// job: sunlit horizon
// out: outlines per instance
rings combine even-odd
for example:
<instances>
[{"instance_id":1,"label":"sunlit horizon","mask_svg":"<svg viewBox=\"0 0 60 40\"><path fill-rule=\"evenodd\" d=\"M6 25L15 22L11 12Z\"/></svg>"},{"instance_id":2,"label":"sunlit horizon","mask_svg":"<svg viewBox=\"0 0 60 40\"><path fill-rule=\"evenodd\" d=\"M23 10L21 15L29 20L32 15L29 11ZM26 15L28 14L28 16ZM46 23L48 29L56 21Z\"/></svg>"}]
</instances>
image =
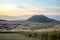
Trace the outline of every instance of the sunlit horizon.
<instances>
[{"instance_id":1,"label":"sunlit horizon","mask_svg":"<svg viewBox=\"0 0 60 40\"><path fill-rule=\"evenodd\" d=\"M15 16L19 16L28 15L60 15L60 1L58 0L0 0L0 15Z\"/></svg>"}]
</instances>

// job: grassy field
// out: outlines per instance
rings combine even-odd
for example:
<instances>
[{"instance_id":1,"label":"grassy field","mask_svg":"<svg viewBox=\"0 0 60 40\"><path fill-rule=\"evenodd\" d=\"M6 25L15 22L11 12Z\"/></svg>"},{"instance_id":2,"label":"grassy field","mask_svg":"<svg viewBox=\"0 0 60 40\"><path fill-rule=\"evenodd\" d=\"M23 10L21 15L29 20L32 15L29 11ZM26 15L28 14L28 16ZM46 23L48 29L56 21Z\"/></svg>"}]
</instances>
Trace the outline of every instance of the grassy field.
<instances>
[{"instance_id":1,"label":"grassy field","mask_svg":"<svg viewBox=\"0 0 60 40\"><path fill-rule=\"evenodd\" d=\"M59 31L55 31L45 32L34 32L26 31L22 31L18 33L19 32L15 33L8 33L10 32L6 33L0 33L0 40L60 40L60 29Z\"/></svg>"},{"instance_id":2,"label":"grassy field","mask_svg":"<svg viewBox=\"0 0 60 40\"><path fill-rule=\"evenodd\" d=\"M27 37L23 35L22 35L19 33L0 33L0 40L39 40L35 38L33 38Z\"/></svg>"},{"instance_id":3,"label":"grassy field","mask_svg":"<svg viewBox=\"0 0 60 40\"><path fill-rule=\"evenodd\" d=\"M60 24L52 24L54 25L50 24L46 24L48 25L44 25L31 28L17 28L13 30L4 30L6 31L0 30L0 40L60 40Z\"/></svg>"}]
</instances>

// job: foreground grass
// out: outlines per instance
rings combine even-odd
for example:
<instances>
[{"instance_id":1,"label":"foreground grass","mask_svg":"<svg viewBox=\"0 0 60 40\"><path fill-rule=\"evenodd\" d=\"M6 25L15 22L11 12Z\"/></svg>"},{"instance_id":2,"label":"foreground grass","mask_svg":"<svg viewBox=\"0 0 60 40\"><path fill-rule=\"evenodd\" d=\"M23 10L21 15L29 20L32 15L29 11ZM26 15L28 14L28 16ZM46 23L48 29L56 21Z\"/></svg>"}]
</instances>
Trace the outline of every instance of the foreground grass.
<instances>
[{"instance_id":1,"label":"foreground grass","mask_svg":"<svg viewBox=\"0 0 60 40\"><path fill-rule=\"evenodd\" d=\"M22 31L15 33L17 32L13 33L9 33L11 32L5 33L0 33L0 40L60 40L60 30L56 31L48 31L50 32L44 31L45 32L41 31L43 32L36 32L26 31Z\"/></svg>"},{"instance_id":2,"label":"foreground grass","mask_svg":"<svg viewBox=\"0 0 60 40\"><path fill-rule=\"evenodd\" d=\"M38 40L38 39L27 37L23 35L22 35L19 33L0 33L0 40Z\"/></svg>"},{"instance_id":3,"label":"foreground grass","mask_svg":"<svg viewBox=\"0 0 60 40\"><path fill-rule=\"evenodd\" d=\"M0 31L0 40L60 40L60 25L50 25L50 24L47 26L46 25L44 25L41 28L38 28L36 29L36 28L33 28L33 30L29 29L27 30L27 29L20 29L20 30L6 30L6 31ZM51 28L50 26L52 26ZM46 29L45 26L46 26ZM49 27L48 26L49 26Z\"/></svg>"}]
</instances>

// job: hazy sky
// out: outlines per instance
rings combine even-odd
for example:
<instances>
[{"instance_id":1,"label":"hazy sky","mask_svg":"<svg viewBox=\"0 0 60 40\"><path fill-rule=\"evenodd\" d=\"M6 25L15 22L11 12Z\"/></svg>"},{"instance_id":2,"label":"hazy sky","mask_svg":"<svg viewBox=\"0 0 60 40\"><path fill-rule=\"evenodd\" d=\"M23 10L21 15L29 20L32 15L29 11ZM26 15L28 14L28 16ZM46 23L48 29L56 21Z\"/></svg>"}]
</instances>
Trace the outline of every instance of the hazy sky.
<instances>
[{"instance_id":1,"label":"hazy sky","mask_svg":"<svg viewBox=\"0 0 60 40\"><path fill-rule=\"evenodd\" d=\"M60 15L60 0L0 0L0 15L6 15L11 16L15 16L28 15L40 14L49 15Z\"/></svg>"}]
</instances>

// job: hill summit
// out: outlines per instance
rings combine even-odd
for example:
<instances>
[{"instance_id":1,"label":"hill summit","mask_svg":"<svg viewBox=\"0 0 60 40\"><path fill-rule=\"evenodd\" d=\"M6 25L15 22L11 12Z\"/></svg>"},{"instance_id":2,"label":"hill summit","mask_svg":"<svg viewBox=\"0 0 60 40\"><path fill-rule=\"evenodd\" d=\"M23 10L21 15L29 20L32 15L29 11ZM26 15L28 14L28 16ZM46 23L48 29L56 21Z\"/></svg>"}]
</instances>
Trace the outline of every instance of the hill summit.
<instances>
[{"instance_id":1,"label":"hill summit","mask_svg":"<svg viewBox=\"0 0 60 40\"><path fill-rule=\"evenodd\" d=\"M51 19L43 15L35 15L31 17L26 21L37 22L47 23L52 22L57 22L57 20L53 19Z\"/></svg>"}]
</instances>

